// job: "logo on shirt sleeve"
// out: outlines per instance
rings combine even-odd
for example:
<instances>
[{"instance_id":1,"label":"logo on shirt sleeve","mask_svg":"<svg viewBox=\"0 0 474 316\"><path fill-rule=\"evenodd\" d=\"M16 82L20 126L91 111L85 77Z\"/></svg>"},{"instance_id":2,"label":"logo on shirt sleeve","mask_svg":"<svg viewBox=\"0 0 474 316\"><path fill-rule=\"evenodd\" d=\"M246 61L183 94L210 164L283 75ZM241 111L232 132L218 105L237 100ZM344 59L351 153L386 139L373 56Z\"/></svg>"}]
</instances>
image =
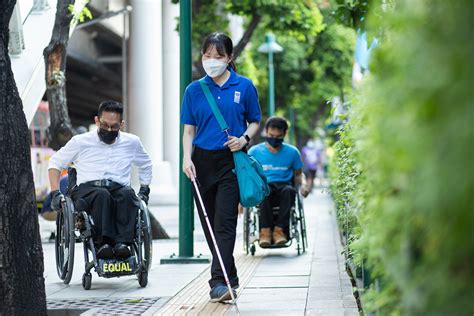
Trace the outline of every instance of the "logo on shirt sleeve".
<instances>
[{"instance_id":1,"label":"logo on shirt sleeve","mask_svg":"<svg viewBox=\"0 0 474 316\"><path fill-rule=\"evenodd\" d=\"M241 94L240 91L235 91L234 96L234 103L235 103L239 104L240 102L240 98Z\"/></svg>"}]
</instances>

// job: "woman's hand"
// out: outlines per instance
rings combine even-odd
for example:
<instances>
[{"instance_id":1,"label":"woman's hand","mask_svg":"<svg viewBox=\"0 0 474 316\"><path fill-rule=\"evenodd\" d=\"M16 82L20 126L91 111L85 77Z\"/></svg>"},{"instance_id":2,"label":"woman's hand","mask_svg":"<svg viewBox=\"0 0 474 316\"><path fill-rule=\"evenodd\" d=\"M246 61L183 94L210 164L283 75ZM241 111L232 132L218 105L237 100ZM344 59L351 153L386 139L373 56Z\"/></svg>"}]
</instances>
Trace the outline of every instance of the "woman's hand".
<instances>
[{"instance_id":1,"label":"woman's hand","mask_svg":"<svg viewBox=\"0 0 474 316\"><path fill-rule=\"evenodd\" d=\"M191 179L196 178L196 174L195 167L191 159L192 158L183 158L183 171L189 179Z\"/></svg>"},{"instance_id":2,"label":"woman's hand","mask_svg":"<svg viewBox=\"0 0 474 316\"><path fill-rule=\"evenodd\" d=\"M247 142L244 136L238 138L234 136L229 136L228 140L225 144L224 142L224 146L226 146L233 152L239 151L240 150L244 147L246 146Z\"/></svg>"}]
</instances>

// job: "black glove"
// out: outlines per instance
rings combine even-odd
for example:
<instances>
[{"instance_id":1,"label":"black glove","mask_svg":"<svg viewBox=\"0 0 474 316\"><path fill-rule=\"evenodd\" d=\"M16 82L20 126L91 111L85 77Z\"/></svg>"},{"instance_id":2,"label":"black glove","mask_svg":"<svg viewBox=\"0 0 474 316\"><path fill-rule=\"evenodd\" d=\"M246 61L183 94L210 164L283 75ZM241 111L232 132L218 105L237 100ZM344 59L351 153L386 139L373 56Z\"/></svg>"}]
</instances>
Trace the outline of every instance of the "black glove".
<instances>
[{"instance_id":1,"label":"black glove","mask_svg":"<svg viewBox=\"0 0 474 316\"><path fill-rule=\"evenodd\" d=\"M61 210L62 209L62 205L61 202L63 198L64 200L64 196L59 190L55 190L51 192L51 198L52 196L51 202L51 206L52 210L57 211Z\"/></svg>"},{"instance_id":2,"label":"black glove","mask_svg":"<svg viewBox=\"0 0 474 316\"><path fill-rule=\"evenodd\" d=\"M138 193L138 197L142 200L148 205L148 204L150 189L148 185L141 185Z\"/></svg>"}]
</instances>

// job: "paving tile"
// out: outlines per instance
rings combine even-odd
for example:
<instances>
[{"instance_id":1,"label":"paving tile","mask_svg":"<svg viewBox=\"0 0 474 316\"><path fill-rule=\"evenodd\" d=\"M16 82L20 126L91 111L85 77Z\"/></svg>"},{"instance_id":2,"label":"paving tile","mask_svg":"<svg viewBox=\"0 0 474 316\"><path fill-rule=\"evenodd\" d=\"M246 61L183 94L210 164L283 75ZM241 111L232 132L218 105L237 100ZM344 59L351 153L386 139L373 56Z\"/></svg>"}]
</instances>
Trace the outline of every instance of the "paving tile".
<instances>
[{"instance_id":1,"label":"paving tile","mask_svg":"<svg viewBox=\"0 0 474 316\"><path fill-rule=\"evenodd\" d=\"M333 277L326 277L328 276L321 277L317 277L311 276L310 279L310 287L313 286L340 286L341 283L340 282L339 278Z\"/></svg>"},{"instance_id":2,"label":"paving tile","mask_svg":"<svg viewBox=\"0 0 474 316\"><path fill-rule=\"evenodd\" d=\"M162 265L159 265L155 268L153 272L157 274L177 275L178 273L179 271L179 275L184 274L194 274L202 272L204 269L208 267L208 264L166 264Z\"/></svg>"},{"instance_id":3,"label":"paving tile","mask_svg":"<svg viewBox=\"0 0 474 316\"><path fill-rule=\"evenodd\" d=\"M345 309L343 308L319 308L315 309L307 309L306 312L306 316L344 316L345 314Z\"/></svg>"},{"instance_id":4,"label":"paving tile","mask_svg":"<svg viewBox=\"0 0 474 316\"><path fill-rule=\"evenodd\" d=\"M304 269L298 270L300 269L284 270L261 270L255 273L254 277L271 277L292 276L297 276L310 277L310 268L302 270Z\"/></svg>"},{"instance_id":5,"label":"paving tile","mask_svg":"<svg viewBox=\"0 0 474 316\"><path fill-rule=\"evenodd\" d=\"M361 315L361 314L358 309L359 308L345 308L344 315L345 316L357 316Z\"/></svg>"},{"instance_id":6,"label":"paving tile","mask_svg":"<svg viewBox=\"0 0 474 316\"><path fill-rule=\"evenodd\" d=\"M308 297L307 309L344 309L343 299L328 299L316 300L312 300Z\"/></svg>"},{"instance_id":7,"label":"paving tile","mask_svg":"<svg viewBox=\"0 0 474 316\"><path fill-rule=\"evenodd\" d=\"M280 254L267 255L264 257L260 265L261 266L263 267L268 266L277 266L280 264L298 265L301 264L311 264L312 261L312 257L307 255L303 255L299 256L292 254L278 253ZM271 251L273 250L268 250Z\"/></svg>"},{"instance_id":8,"label":"paving tile","mask_svg":"<svg viewBox=\"0 0 474 316\"><path fill-rule=\"evenodd\" d=\"M328 277L331 277L339 279L340 277L340 272L336 270L332 269L324 270L316 270L316 272L313 268L311 271L311 275L313 279Z\"/></svg>"},{"instance_id":9,"label":"paving tile","mask_svg":"<svg viewBox=\"0 0 474 316\"><path fill-rule=\"evenodd\" d=\"M342 300L343 296L340 290L334 291L312 291L311 288L308 294L308 302L312 301L325 300Z\"/></svg>"},{"instance_id":10,"label":"paving tile","mask_svg":"<svg viewBox=\"0 0 474 316\"><path fill-rule=\"evenodd\" d=\"M304 309L288 310L280 311L270 310L272 311L265 310L255 309L250 306L243 306L241 307L239 306L240 315L245 316L266 316L270 315L295 316L299 316L304 315ZM226 314L229 315L231 314Z\"/></svg>"},{"instance_id":11,"label":"paving tile","mask_svg":"<svg viewBox=\"0 0 474 316\"><path fill-rule=\"evenodd\" d=\"M311 272L311 266L309 262L307 263L305 262L296 264L290 261L276 264L268 264L262 265L261 263L255 271L255 276L305 276L303 275L309 276Z\"/></svg>"},{"instance_id":12,"label":"paving tile","mask_svg":"<svg viewBox=\"0 0 474 316\"><path fill-rule=\"evenodd\" d=\"M344 296L348 295L352 297L353 297L354 289L352 285L349 285L343 284L341 287L342 292Z\"/></svg>"},{"instance_id":13,"label":"paving tile","mask_svg":"<svg viewBox=\"0 0 474 316\"><path fill-rule=\"evenodd\" d=\"M357 309L358 307L358 306L354 298L353 297L350 299L343 299L343 305L345 308L349 308L353 309L353 308Z\"/></svg>"},{"instance_id":14,"label":"paving tile","mask_svg":"<svg viewBox=\"0 0 474 316\"><path fill-rule=\"evenodd\" d=\"M262 289L245 288L241 293L239 297L239 302L255 302L256 300L261 301L278 301L285 297L285 302L301 301L306 302L307 292L307 288L260 288Z\"/></svg>"},{"instance_id":15,"label":"paving tile","mask_svg":"<svg viewBox=\"0 0 474 316\"><path fill-rule=\"evenodd\" d=\"M272 315L276 312L284 314L299 313L299 315L304 315L305 307L305 302L301 301L291 302L292 303L286 302L277 302L257 302L247 303L239 302L238 305L239 310L242 314L243 311L250 312L266 312L266 315Z\"/></svg>"},{"instance_id":16,"label":"paving tile","mask_svg":"<svg viewBox=\"0 0 474 316\"><path fill-rule=\"evenodd\" d=\"M323 285L317 286L311 285L308 292L311 293L337 293L342 294L341 289L342 288L338 285Z\"/></svg>"},{"instance_id":17,"label":"paving tile","mask_svg":"<svg viewBox=\"0 0 474 316\"><path fill-rule=\"evenodd\" d=\"M253 277L249 284L246 286L249 288L258 288L271 287L269 288L278 287L282 288L293 287L308 287L309 283L309 277L305 276L283 276L281 277Z\"/></svg>"},{"instance_id":18,"label":"paving tile","mask_svg":"<svg viewBox=\"0 0 474 316\"><path fill-rule=\"evenodd\" d=\"M323 261L319 262L313 261L313 263L311 265L312 269L315 270L332 270L339 271L339 265L337 261Z\"/></svg>"}]
</instances>

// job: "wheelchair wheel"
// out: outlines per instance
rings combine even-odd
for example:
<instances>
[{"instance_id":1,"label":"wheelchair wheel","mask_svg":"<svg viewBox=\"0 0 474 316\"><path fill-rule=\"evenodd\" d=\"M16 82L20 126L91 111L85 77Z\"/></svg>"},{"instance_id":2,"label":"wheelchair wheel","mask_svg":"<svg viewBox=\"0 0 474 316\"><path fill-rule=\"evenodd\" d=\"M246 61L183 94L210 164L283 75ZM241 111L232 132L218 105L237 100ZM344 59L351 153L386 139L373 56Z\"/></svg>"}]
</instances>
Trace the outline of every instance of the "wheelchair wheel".
<instances>
[{"instance_id":1,"label":"wheelchair wheel","mask_svg":"<svg viewBox=\"0 0 474 316\"><path fill-rule=\"evenodd\" d=\"M302 247L303 253L306 252L307 247L308 247L306 226L304 210L302 201L301 196L298 195L298 200L299 218L299 222L300 226L302 243Z\"/></svg>"},{"instance_id":2,"label":"wheelchair wheel","mask_svg":"<svg viewBox=\"0 0 474 316\"><path fill-rule=\"evenodd\" d=\"M304 247L302 242L301 233L299 230L299 227L297 227L295 231L295 235L294 236L296 240L296 244L297 254L298 256L302 254L304 251Z\"/></svg>"},{"instance_id":3,"label":"wheelchair wheel","mask_svg":"<svg viewBox=\"0 0 474 316\"><path fill-rule=\"evenodd\" d=\"M243 242L244 250L248 256L249 253L249 228L250 222L249 224L250 209L246 208L244 208L244 212L243 229Z\"/></svg>"},{"instance_id":4,"label":"wheelchair wheel","mask_svg":"<svg viewBox=\"0 0 474 316\"><path fill-rule=\"evenodd\" d=\"M296 243L297 250L297 254L298 256L304 253L305 252L303 239L301 233L302 232L298 230L297 232L296 239L297 245Z\"/></svg>"},{"instance_id":5,"label":"wheelchair wheel","mask_svg":"<svg viewBox=\"0 0 474 316\"><path fill-rule=\"evenodd\" d=\"M252 256L254 256L256 251L256 248L254 244L253 243L250 247L250 252Z\"/></svg>"},{"instance_id":6,"label":"wheelchair wheel","mask_svg":"<svg viewBox=\"0 0 474 316\"><path fill-rule=\"evenodd\" d=\"M142 287L146 287L148 282L148 271L141 271L138 275L138 281L140 286Z\"/></svg>"},{"instance_id":7,"label":"wheelchair wheel","mask_svg":"<svg viewBox=\"0 0 474 316\"><path fill-rule=\"evenodd\" d=\"M142 271L149 271L151 267L152 261L152 244L151 223L148 209L143 200L139 211L140 213L138 224L137 231L140 236L138 236L139 243L138 246L140 249L138 250L142 260Z\"/></svg>"},{"instance_id":8,"label":"wheelchair wheel","mask_svg":"<svg viewBox=\"0 0 474 316\"><path fill-rule=\"evenodd\" d=\"M82 285L85 290L89 290L91 287L91 283L92 277L91 273L84 273L82 279Z\"/></svg>"},{"instance_id":9,"label":"wheelchair wheel","mask_svg":"<svg viewBox=\"0 0 474 316\"><path fill-rule=\"evenodd\" d=\"M56 227L57 231L55 243L55 252L57 272L59 277L65 284L69 284L73 273L74 259L75 242L74 209L72 200L68 197L65 197L65 202L63 206L63 210L59 212L56 221Z\"/></svg>"}]
</instances>

